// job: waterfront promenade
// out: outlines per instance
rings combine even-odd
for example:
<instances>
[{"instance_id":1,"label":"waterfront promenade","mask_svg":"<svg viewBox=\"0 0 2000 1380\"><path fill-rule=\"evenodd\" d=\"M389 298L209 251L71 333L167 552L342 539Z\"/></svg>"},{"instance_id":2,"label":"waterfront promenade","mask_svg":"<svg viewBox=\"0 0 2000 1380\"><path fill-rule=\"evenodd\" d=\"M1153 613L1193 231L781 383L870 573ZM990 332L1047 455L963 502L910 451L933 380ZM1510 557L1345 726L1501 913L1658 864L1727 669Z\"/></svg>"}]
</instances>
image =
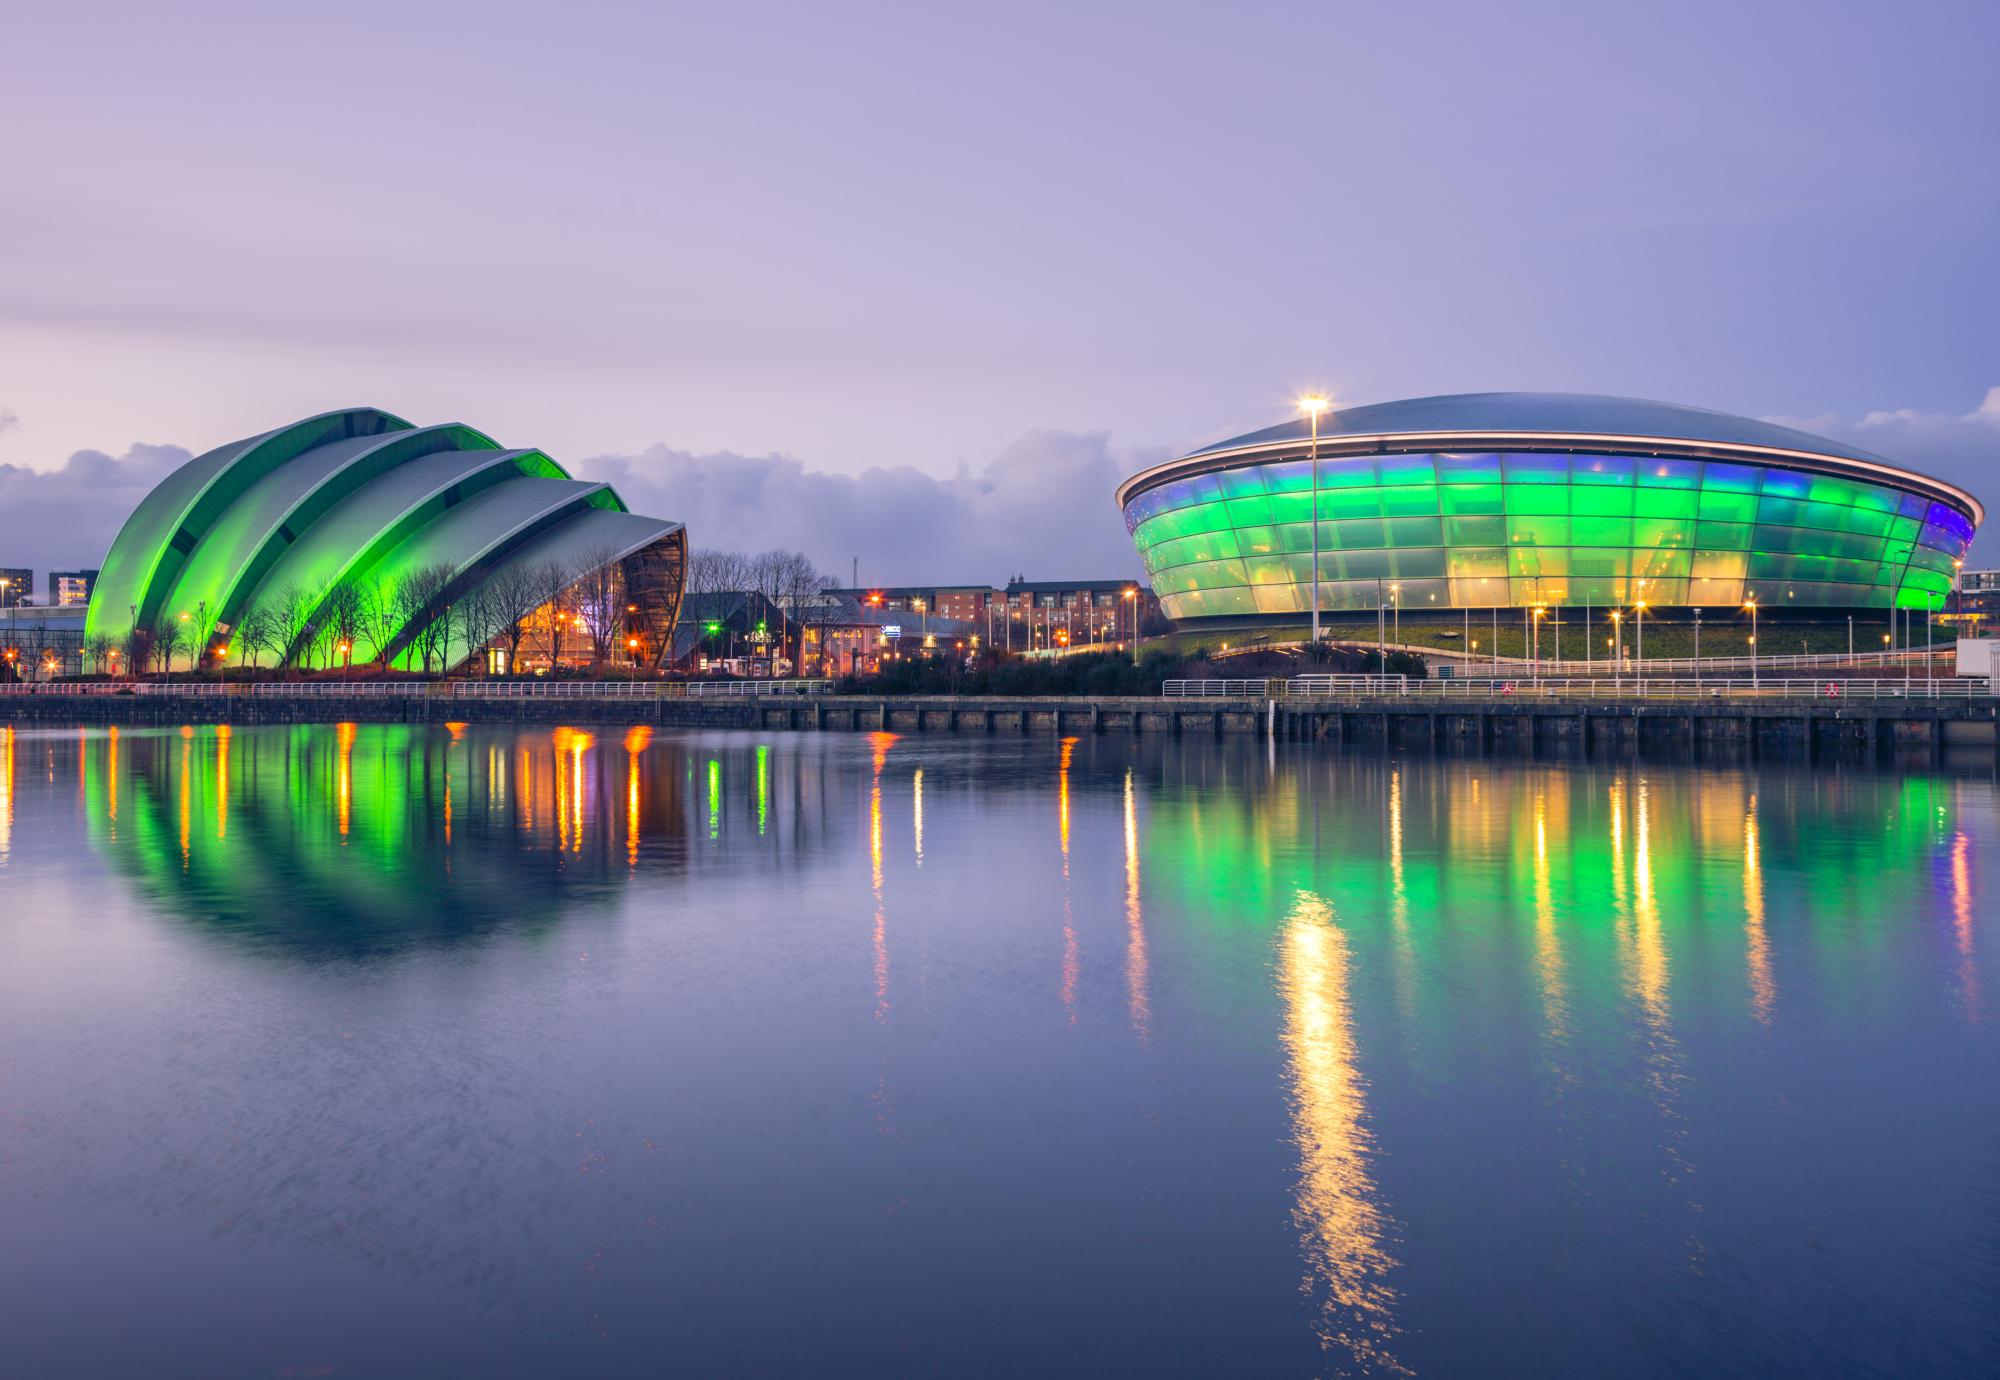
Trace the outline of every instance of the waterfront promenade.
<instances>
[{"instance_id":1,"label":"waterfront promenade","mask_svg":"<svg viewBox=\"0 0 2000 1380\"><path fill-rule=\"evenodd\" d=\"M470 682L339 684L17 686L0 688L0 722L34 724L326 723L640 723L664 727L793 731L1072 735L1109 732L1178 736L1252 735L1286 741L1427 746L1595 747L1622 744L1788 748L1804 752L2000 746L2000 707L1987 682L1963 679L1850 681L1633 679L1594 681L1408 681L1390 676L1166 682L1157 696L991 696L834 694L825 682L743 682L740 689L714 684Z\"/></svg>"}]
</instances>

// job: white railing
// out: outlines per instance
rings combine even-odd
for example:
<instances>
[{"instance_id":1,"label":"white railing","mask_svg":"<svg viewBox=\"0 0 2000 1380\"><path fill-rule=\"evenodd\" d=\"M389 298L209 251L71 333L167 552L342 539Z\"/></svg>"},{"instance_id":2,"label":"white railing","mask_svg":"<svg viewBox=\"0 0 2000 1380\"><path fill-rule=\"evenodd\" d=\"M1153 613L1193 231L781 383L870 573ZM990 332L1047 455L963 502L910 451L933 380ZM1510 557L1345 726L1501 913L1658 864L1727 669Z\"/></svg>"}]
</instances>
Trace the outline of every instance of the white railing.
<instances>
[{"instance_id":1,"label":"white railing","mask_svg":"<svg viewBox=\"0 0 2000 1380\"><path fill-rule=\"evenodd\" d=\"M1439 681L1430 692L1440 699L1525 695L1533 697L1573 699L1678 699L1682 700L1760 698L1839 700L1967 700L1992 698L1992 683L1986 679L1944 678L1903 680L1865 679L1682 678L1645 676L1616 679L1550 679L1519 681Z\"/></svg>"},{"instance_id":2,"label":"white railing","mask_svg":"<svg viewBox=\"0 0 2000 1380\"><path fill-rule=\"evenodd\" d=\"M1318 697L1363 694L1398 694L1404 692L1410 680L1403 674L1308 674L1292 677L1284 682L1286 694L1292 696Z\"/></svg>"},{"instance_id":3,"label":"white railing","mask_svg":"<svg viewBox=\"0 0 2000 1380\"><path fill-rule=\"evenodd\" d=\"M831 691L833 682L825 679L774 679L737 681L694 681L674 683L665 688L697 698L755 696L759 697L822 694Z\"/></svg>"},{"instance_id":4,"label":"white railing","mask_svg":"<svg viewBox=\"0 0 2000 1380\"><path fill-rule=\"evenodd\" d=\"M829 693L834 683L826 679L801 680L705 681L447 681L177 682L28 682L0 684L0 696L155 696L180 698L253 697L278 699L381 698L652 700L667 698L720 698L798 696Z\"/></svg>"},{"instance_id":5,"label":"white railing","mask_svg":"<svg viewBox=\"0 0 2000 1380\"><path fill-rule=\"evenodd\" d=\"M1955 643L1940 643L1931 649L1859 650L1852 652L1761 655L1637 658L1629 635L1621 658L1614 659L1608 652L1587 659L1579 657L1558 658L1546 650L1538 657L1502 655L1456 647L1346 640L1331 644L1352 650L1408 653L1469 669L1484 665L1547 676L1602 675L1688 671L1693 672L1762 669L1821 669L1921 665L1927 660L1955 655ZM1304 642L1243 649L1245 651L1305 647Z\"/></svg>"},{"instance_id":6,"label":"white railing","mask_svg":"<svg viewBox=\"0 0 2000 1380\"><path fill-rule=\"evenodd\" d=\"M1254 679L1170 679L1163 682L1162 694L1168 698L1247 697L1265 698L1284 694L1286 682L1281 679L1258 678Z\"/></svg>"},{"instance_id":7,"label":"white railing","mask_svg":"<svg viewBox=\"0 0 2000 1380\"><path fill-rule=\"evenodd\" d=\"M596 682L553 680L517 681L503 680L491 681L469 680L433 683L431 690L434 696L459 700L517 700L521 699L604 700L653 700L671 692L674 687L663 682L629 681Z\"/></svg>"},{"instance_id":8,"label":"white railing","mask_svg":"<svg viewBox=\"0 0 2000 1380\"><path fill-rule=\"evenodd\" d=\"M422 698L439 687L434 683L420 681L318 682L264 683L228 688L262 698L323 698L327 697L368 698ZM179 687L162 687L158 693L174 693Z\"/></svg>"},{"instance_id":9,"label":"white railing","mask_svg":"<svg viewBox=\"0 0 2000 1380\"><path fill-rule=\"evenodd\" d=\"M1672 677L1471 679L1406 680L1400 677L1332 677L1267 680L1166 681L1161 689L1164 697L1411 699L1438 701L1572 700L1651 700L1760 699L1969 701L1993 698L1992 681L1980 678L1886 679L1676 678Z\"/></svg>"}]
</instances>

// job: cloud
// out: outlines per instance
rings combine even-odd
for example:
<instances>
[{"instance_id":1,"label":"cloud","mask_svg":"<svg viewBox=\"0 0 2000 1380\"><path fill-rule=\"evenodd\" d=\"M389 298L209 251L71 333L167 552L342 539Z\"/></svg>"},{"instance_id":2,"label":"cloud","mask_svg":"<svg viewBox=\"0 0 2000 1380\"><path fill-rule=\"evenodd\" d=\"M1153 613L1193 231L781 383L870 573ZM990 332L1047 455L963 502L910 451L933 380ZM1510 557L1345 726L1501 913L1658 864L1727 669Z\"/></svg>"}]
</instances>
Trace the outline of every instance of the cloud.
<instances>
[{"instance_id":1,"label":"cloud","mask_svg":"<svg viewBox=\"0 0 2000 1380\"><path fill-rule=\"evenodd\" d=\"M45 598L47 570L96 567L127 517L151 488L191 456L189 451L172 445L134 444L117 458L99 450L78 450L57 470L38 470L0 463L0 565L27 566L35 570L37 600Z\"/></svg>"},{"instance_id":2,"label":"cloud","mask_svg":"<svg viewBox=\"0 0 2000 1380\"><path fill-rule=\"evenodd\" d=\"M2000 489L1992 482L2000 469L2000 387L1991 387L1978 407L1967 413L1935 413L1904 409L1871 411L1857 417L1838 414L1799 418L1775 417L1769 420L1860 446L1897 464L1954 483L1993 507L1992 523L2000 524ZM2000 564L2000 534L1990 525L1975 541L1967 564L1985 566Z\"/></svg>"},{"instance_id":3,"label":"cloud","mask_svg":"<svg viewBox=\"0 0 2000 1380\"><path fill-rule=\"evenodd\" d=\"M18 413L6 408L0 408L0 435L4 435L9 431L18 427L19 423Z\"/></svg>"},{"instance_id":4,"label":"cloud","mask_svg":"<svg viewBox=\"0 0 2000 1380\"><path fill-rule=\"evenodd\" d=\"M854 476L814 470L793 457L689 453L658 444L632 456L598 456L570 467L579 476L610 481L633 510L685 522L695 547L754 551L771 547L799 549L845 584L857 556L862 580L869 584L1002 582L1012 574L1051 579L1132 577L1141 569L1111 495L1117 483L1137 470L1167 458L1167 453L1116 451L1103 433L1037 431L1020 438L976 471L962 464L952 477L940 478L907 466L872 468Z\"/></svg>"},{"instance_id":5,"label":"cloud","mask_svg":"<svg viewBox=\"0 0 2000 1380\"><path fill-rule=\"evenodd\" d=\"M659 443L635 455L607 455L565 463L578 477L611 482L634 511L683 521L696 547L757 551L777 546L804 551L825 571L846 583L855 556L868 583L999 582L1018 572L1033 578L1125 578L1141 572L1111 495L1119 481L1168 453L1117 451L1103 434L1038 431L1024 436L977 469L964 465L944 479L908 466L877 467L852 475L813 469L794 457L684 452ZM34 567L40 591L47 569L97 565L125 519L149 489L190 455L180 447L134 444L119 458L94 449L76 452L58 469L44 471L0 463L0 564Z\"/></svg>"}]
</instances>

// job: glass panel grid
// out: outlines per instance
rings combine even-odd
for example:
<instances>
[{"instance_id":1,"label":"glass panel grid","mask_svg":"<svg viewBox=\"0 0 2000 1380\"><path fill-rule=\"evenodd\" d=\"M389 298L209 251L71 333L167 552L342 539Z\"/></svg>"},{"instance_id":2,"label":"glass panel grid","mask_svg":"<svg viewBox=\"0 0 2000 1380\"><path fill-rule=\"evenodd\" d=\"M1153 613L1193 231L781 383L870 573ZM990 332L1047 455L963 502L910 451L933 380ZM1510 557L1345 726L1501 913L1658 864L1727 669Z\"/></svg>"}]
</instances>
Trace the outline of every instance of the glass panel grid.
<instances>
[{"instance_id":1,"label":"glass panel grid","mask_svg":"<svg viewBox=\"0 0 2000 1380\"><path fill-rule=\"evenodd\" d=\"M1498 454L1410 454L1321 461L1318 501L1322 609L1374 609L1392 581L1403 583L1404 608L1420 580L1424 607L1544 603L1736 604L1748 596L1799 607L1943 607L1954 567L1973 536L1970 516L1952 507L1882 485L1752 463L1513 452ZM1300 612L1310 609L1311 467L1303 461L1250 464L1162 485L1127 504L1127 524L1172 618Z\"/></svg>"}]
</instances>

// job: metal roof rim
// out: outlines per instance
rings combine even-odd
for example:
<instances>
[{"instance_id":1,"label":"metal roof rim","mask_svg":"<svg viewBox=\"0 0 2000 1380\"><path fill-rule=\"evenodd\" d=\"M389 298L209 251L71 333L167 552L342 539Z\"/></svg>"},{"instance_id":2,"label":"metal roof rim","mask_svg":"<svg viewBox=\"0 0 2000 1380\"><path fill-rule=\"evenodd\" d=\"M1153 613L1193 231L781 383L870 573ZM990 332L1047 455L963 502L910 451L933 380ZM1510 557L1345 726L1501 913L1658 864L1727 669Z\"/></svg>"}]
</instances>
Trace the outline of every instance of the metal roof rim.
<instances>
[{"instance_id":1,"label":"metal roof rim","mask_svg":"<svg viewBox=\"0 0 2000 1380\"><path fill-rule=\"evenodd\" d=\"M1984 503L1956 485L1891 464L1862 461L1846 457L1737 442L1608 433L1486 430L1349 434L1319 440L1322 459L1362 453L1395 453L1436 447L1411 443L1446 441L1552 442L1568 449L1588 448L1590 443L1641 447L1658 454L1683 454L1700 451L1815 462L1833 472L1887 476L1916 491L1932 490L1968 507L1976 526L1985 523ZM1287 438L1226 449L1206 450L1154 466L1121 482L1114 494L1121 511L1133 497L1169 480L1229 468L1260 453L1290 450L1311 443L1303 438ZM1447 449L1474 448L1464 443Z\"/></svg>"}]
</instances>

